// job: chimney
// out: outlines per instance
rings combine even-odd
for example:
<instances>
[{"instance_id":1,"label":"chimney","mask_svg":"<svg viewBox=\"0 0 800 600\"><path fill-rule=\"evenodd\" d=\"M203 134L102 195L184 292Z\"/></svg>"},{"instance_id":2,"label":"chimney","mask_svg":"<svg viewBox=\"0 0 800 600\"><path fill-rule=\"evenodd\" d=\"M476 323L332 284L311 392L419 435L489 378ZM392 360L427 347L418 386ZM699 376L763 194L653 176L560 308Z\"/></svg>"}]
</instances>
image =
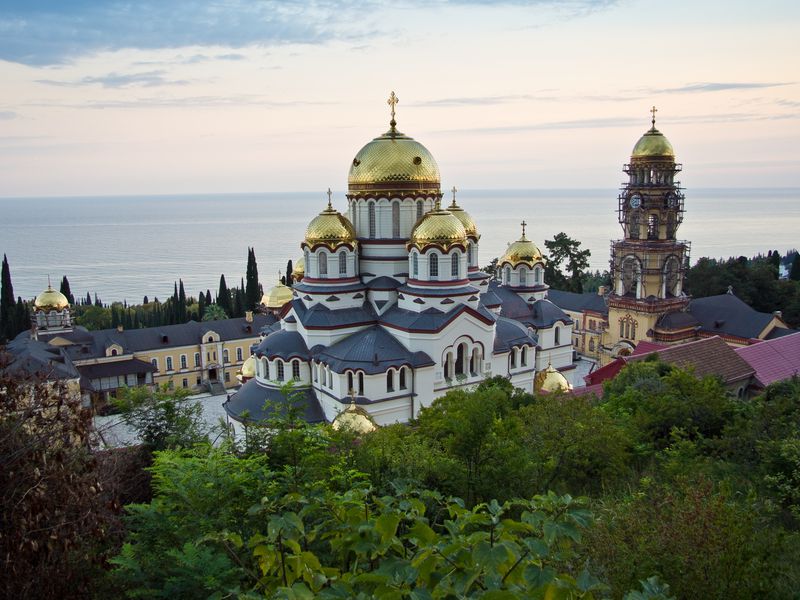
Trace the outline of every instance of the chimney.
<instances>
[{"instance_id":1,"label":"chimney","mask_svg":"<svg viewBox=\"0 0 800 600\"><path fill-rule=\"evenodd\" d=\"M601 296L605 296L607 292L607 287L605 286L599 286L597 292L598 295Z\"/></svg>"},{"instance_id":2,"label":"chimney","mask_svg":"<svg viewBox=\"0 0 800 600\"><path fill-rule=\"evenodd\" d=\"M782 319L782 311L780 310L775 310L777 311L773 311L773 315L779 319Z\"/></svg>"},{"instance_id":3,"label":"chimney","mask_svg":"<svg viewBox=\"0 0 800 600\"><path fill-rule=\"evenodd\" d=\"M253 321L253 311L246 311L245 314L245 319L247 323L252 323Z\"/></svg>"},{"instance_id":4,"label":"chimney","mask_svg":"<svg viewBox=\"0 0 800 600\"><path fill-rule=\"evenodd\" d=\"M117 326L117 332L122 333L124 329L123 327L124 326L120 324L118 325Z\"/></svg>"}]
</instances>

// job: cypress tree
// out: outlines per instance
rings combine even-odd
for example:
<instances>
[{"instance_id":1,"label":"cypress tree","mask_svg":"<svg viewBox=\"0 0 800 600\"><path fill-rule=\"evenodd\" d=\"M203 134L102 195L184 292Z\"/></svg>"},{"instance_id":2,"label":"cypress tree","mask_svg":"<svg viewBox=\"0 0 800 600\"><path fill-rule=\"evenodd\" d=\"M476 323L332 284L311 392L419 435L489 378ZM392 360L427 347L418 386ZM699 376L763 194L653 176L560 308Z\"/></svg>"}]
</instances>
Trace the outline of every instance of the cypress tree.
<instances>
[{"instance_id":1,"label":"cypress tree","mask_svg":"<svg viewBox=\"0 0 800 600\"><path fill-rule=\"evenodd\" d=\"M75 301L74 297L71 292L69 282L67 276L63 276L60 286L60 291L68 300L70 304L74 305Z\"/></svg>"},{"instance_id":2,"label":"cypress tree","mask_svg":"<svg viewBox=\"0 0 800 600\"><path fill-rule=\"evenodd\" d=\"M16 309L9 265L5 253L2 264L2 274L0 284L0 341L9 340L13 338L12 334L16 319Z\"/></svg>"},{"instance_id":3,"label":"cypress tree","mask_svg":"<svg viewBox=\"0 0 800 600\"><path fill-rule=\"evenodd\" d=\"M212 298L210 291L210 290L206 289L205 303L207 307L213 303Z\"/></svg>"},{"instance_id":4,"label":"cypress tree","mask_svg":"<svg viewBox=\"0 0 800 600\"><path fill-rule=\"evenodd\" d=\"M179 323L185 323L187 320L187 300L185 292L184 285L181 278L179 281L178 304Z\"/></svg>"},{"instance_id":5,"label":"cypress tree","mask_svg":"<svg viewBox=\"0 0 800 600\"><path fill-rule=\"evenodd\" d=\"M98 307L102 307L102 303L98 296L96 292L95 291L94 300L94 305Z\"/></svg>"},{"instance_id":6,"label":"cypress tree","mask_svg":"<svg viewBox=\"0 0 800 600\"><path fill-rule=\"evenodd\" d=\"M146 294L143 299L143 304L148 304L149 302L148 296Z\"/></svg>"},{"instance_id":7,"label":"cypress tree","mask_svg":"<svg viewBox=\"0 0 800 600\"><path fill-rule=\"evenodd\" d=\"M92 301L90 292L87 291L86 297L84 303L85 306L90 306L92 305Z\"/></svg>"},{"instance_id":8,"label":"cypress tree","mask_svg":"<svg viewBox=\"0 0 800 600\"><path fill-rule=\"evenodd\" d=\"M231 315L231 294L226 284L224 275L223 273L220 277L219 287L217 295L217 303L227 314Z\"/></svg>"},{"instance_id":9,"label":"cypress tree","mask_svg":"<svg viewBox=\"0 0 800 600\"><path fill-rule=\"evenodd\" d=\"M293 275L292 277L293 269L293 264L290 258L287 263L286 272L286 285L291 287L293 282Z\"/></svg>"},{"instance_id":10,"label":"cypress tree","mask_svg":"<svg viewBox=\"0 0 800 600\"><path fill-rule=\"evenodd\" d=\"M248 258L246 274L246 286L243 285L245 292L245 310L254 310L259 303L260 299L258 277L258 272L255 254L253 248L248 248Z\"/></svg>"},{"instance_id":11,"label":"cypress tree","mask_svg":"<svg viewBox=\"0 0 800 600\"><path fill-rule=\"evenodd\" d=\"M792 263L789 274L789 279L796 281L800 281L800 254L796 254Z\"/></svg>"},{"instance_id":12,"label":"cypress tree","mask_svg":"<svg viewBox=\"0 0 800 600\"><path fill-rule=\"evenodd\" d=\"M198 320L202 320L205 310L206 302L204 293L202 291L199 293L198 304Z\"/></svg>"}]
</instances>

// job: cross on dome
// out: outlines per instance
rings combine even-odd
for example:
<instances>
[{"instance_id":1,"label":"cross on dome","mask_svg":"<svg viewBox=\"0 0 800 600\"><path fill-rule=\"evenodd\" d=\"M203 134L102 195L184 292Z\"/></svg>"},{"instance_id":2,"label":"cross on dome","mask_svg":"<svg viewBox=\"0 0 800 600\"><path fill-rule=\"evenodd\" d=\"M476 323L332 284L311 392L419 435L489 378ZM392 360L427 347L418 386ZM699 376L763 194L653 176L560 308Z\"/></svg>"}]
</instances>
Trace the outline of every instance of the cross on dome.
<instances>
[{"instance_id":1,"label":"cross on dome","mask_svg":"<svg viewBox=\"0 0 800 600\"><path fill-rule=\"evenodd\" d=\"M391 117L390 126L394 129L396 125L395 116L395 110L396 106L399 102L399 98L396 95L394 91L392 91L388 100L387 99L387 103L390 107L391 113Z\"/></svg>"},{"instance_id":2,"label":"cross on dome","mask_svg":"<svg viewBox=\"0 0 800 600\"><path fill-rule=\"evenodd\" d=\"M525 238L526 230L526 226L528 225L524 219L521 223L522 229L522 237L523 239Z\"/></svg>"},{"instance_id":3,"label":"cross on dome","mask_svg":"<svg viewBox=\"0 0 800 600\"><path fill-rule=\"evenodd\" d=\"M327 191L328 199L328 210L332 210L332 192L330 188L329 187Z\"/></svg>"},{"instance_id":4,"label":"cross on dome","mask_svg":"<svg viewBox=\"0 0 800 600\"><path fill-rule=\"evenodd\" d=\"M454 185L451 191L452 191L453 198L452 199L452 206L455 206L456 204L456 195L457 189Z\"/></svg>"},{"instance_id":5,"label":"cross on dome","mask_svg":"<svg viewBox=\"0 0 800 600\"><path fill-rule=\"evenodd\" d=\"M652 117L651 121L653 128L655 128L655 124L656 116L655 118L656 112L659 110L654 106L652 106L651 110L648 112L651 112Z\"/></svg>"}]
</instances>

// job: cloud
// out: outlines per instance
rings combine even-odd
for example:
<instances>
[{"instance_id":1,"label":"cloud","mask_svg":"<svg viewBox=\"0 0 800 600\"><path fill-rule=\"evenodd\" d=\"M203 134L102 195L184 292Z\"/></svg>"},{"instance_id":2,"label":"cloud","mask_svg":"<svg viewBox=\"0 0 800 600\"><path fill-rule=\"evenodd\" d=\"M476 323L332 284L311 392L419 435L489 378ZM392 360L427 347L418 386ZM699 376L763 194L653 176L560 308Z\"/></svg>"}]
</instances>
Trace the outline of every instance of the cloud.
<instances>
[{"instance_id":1,"label":"cloud","mask_svg":"<svg viewBox=\"0 0 800 600\"><path fill-rule=\"evenodd\" d=\"M766 82L702 82L700 83L694 83L679 87L673 88L653 89L647 90L653 93L695 93L725 91L747 89L759 89L777 87L791 85L795 82L774 82L770 83Z\"/></svg>"},{"instance_id":2,"label":"cloud","mask_svg":"<svg viewBox=\"0 0 800 600\"><path fill-rule=\"evenodd\" d=\"M43 102L29 103L25 106L38 107L52 107L86 109L127 109L176 107L187 108L208 108L238 106L263 106L273 108L288 108L298 106L315 106L336 104L335 102L317 101L275 101L265 96L259 95L232 95L230 96L192 96L168 98L160 97L143 97L124 100L92 101L78 104L73 103Z\"/></svg>"},{"instance_id":3,"label":"cloud","mask_svg":"<svg viewBox=\"0 0 800 600\"><path fill-rule=\"evenodd\" d=\"M551 94L552 90L547 90L548 93L523 94L490 96L456 97L451 98L435 99L419 102L415 102L410 105L421 107L434 107L482 106L504 104L516 102L531 101L559 102L568 101L608 101L615 102L635 100L640 98L633 96L605 95L589 95Z\"/></svg>"},{"instance_id":4,"label":"cloud","mask_svg":"<svg viewBox=\"0 0 800 600\"><path fill-rule=\"evenodd\" d=\"M367 37L365 30L380 34L365 24L364 15L374 15L385 8L379 0L323 0L313 3L302 0L227 0L223 2L208 0L138 0L134 2L123 0L4 0L0 13L0 59L35 66L62 64L83 55L129 48L148 50L200 46L212 46L232 49L293 43L318 44L332 39L358 41ZM586 14L611 5L613 0L572 0L568 2L553 0L505 0L499 4L515 6L548 6L563 11L565 7L575 15ZM486 0L406 0L396 5L420 11L433 7L473 5L495 8L498 4Z\"/></svg>"},{"instance_id":5,"label":"cloud","mask_svg":"<svg viewBox=\"0 0 800 600\"><path fill-rule=\"evenodd\" d=\"M12 111L0 111L0 120L9 120L14 119L18 117L18 114Z\"/></svg>"},{"instance_id":6,"label":"cloud","mask_svg":"<svg viewBox=\"0 0 800 600\"><path fill-rule=\"evenodd\" d=\"M79 87L97 85L107 88L117 89L135 87L154 87L168 85L185 85L190 83L186 80L170 80L164 77L164 71L152 71L146 72L125 74L111 73L101 76L87 76L75 81L41 80L36 80L37 83L54 86L67 87Z\"/></svg>"}]
</instances>

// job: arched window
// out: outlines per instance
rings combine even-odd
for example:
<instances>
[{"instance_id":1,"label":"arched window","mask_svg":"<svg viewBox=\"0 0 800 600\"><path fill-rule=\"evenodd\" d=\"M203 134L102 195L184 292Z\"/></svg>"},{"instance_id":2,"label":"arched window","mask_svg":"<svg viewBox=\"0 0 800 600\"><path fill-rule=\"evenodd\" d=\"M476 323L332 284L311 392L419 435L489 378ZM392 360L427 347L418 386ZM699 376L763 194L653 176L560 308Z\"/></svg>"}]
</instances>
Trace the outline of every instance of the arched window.
<instances>
[{"instance_id":1,"label":"arched window","mask_svg":"<svg viewBox=\"0 0 800 600\"><path fill-rule=\"evenodd\" d=\"M277 372L277 380L279 381L283 381L284 379L284 366L282 361L278 359L278 360L274 361L276 362Z\"/></svg>"},{"instance_id":2,"label":"arched window","mask_svg":"<svg viewBox=\"0 0 800 600\"><path fill-rule=\"evenodd\" d=\"M454 279L459 277L459 257L458 253L454 253L451 257L451 275Z\"/></svg>"},{"instance_id":3,"label":"arched window","mask_svg":"<svg viewBox=\"0 0 800 600\"><path fill-rule=\"evenodd\" d=\"M431 279L438 278L438 255L431 253L429 256L429 276Z\"/></svg>"},{"instance_id":4,"label":"arched window","mask_svg":"<svg viewBox=\"0 0 800 600\"><path fill-rule=\"evenodd\" d=\"M166 370L169 371L173 370L173 360L171 356L167 356L169 357L166 357Z\"/></svg>"},{"instance_id":5,"label":"arched window","mask_svg":"<svg viewBox=\"0 0 800 600\"><path fill-rule=\"evenodd\" d=\"M523 346L521 350L521 366L526 366L527 364L527 347Z\"/></svg>"},{"instance_id":6,"label":"arched window","mask_svg":"<svg viewBox=\"0 0 800 600\"><path fill-rule=\"evenodd\" d=\"M117 350L112 348L110 354L112 356L117 356Z\"/></svg>"},{"instance_id":7,"label":"arched window","mask_svg":"<svg viewBox=\"0 0 800 600\"><path fill-rule=\"evenodd\" d=\"M363 373L359 373L358 378L358 394L363 396L364 392L364 375Z\"/></svg>"},{"instance_id":8,"label":"arched window","mask_svg":"<svg viewBox=\"0 0 800 600\"><path fill-rule=\"evenodd\" d=\"M657 216L654 214L650 214L648 218L648 239L658 239L658 225Z\"/></svg>"},{"instance_id":9,"label":"arched window","mask_svg":"<svg viewBox=\"0 0 800 600\"><path fill-rule=\"evenodd\" d=\"M419 271L419 263L418 256L416 253L412 253L412 273L414 277L418 277Z\"/></svg>"},{"instance_id":10,"label":"arched window","mask_svg":"<svg viewBox=\"0 0 800 600\"><path fill-rule=\"evenodd\" d=\"M328 272L327 256L327 252L319 252L318 256L319 272L320 277L326 277Z\"/></svg>"},{"instance_id":11,"label":"arched window","mask_svg":"<svg viewBox=\"0 0 800 600\"><path fill-rule=\"evenodd\" d=\"M237 358L237 362L241 362L243 359L243 352L241 347L240 347L236 349Z\"/></svg>"},{"instance_id":12,"label":"arched window","mask_svg":"<svg viewBox=\"0 0 800 600\"><path fill-rule=\"evenodd\" d=\"M479 373L481 356L480 355L480 349L477 346L473 348L470 364L470 372L474 377Z\"/></svg>"},{"instance_id":13,"label":"arched window","mask_svg":"<svg viewBox=\"0 0 800 600\"><path fill-rule=\"evenodd\" d=\"M200 367L201 365L201 361L200 354L201 353L198 352L194 353L194 366L196 367Z\"/></svg>"},{"instance_id":14,"label":"arched window","mask_svg":"<svg viewBox=\"0 0 800 600\"><path fill-rule=\"evenodd\" d=\"M464 375L464 367L466 348L466 344L462 343L457 346L456 360L455 365L455 375Z\"/></svg>"},{"instance_id":15,"label":"arched window","mask_svg":"<svg viewBox=\"0 0 800 600\"><path fill-rule=\"evenodd\" d=\"M445 379L451 379L451 371L452 353L448 352L445 356L444 367L444 375Z\"/></svg>"},{"instance_id":16,"label":"arched window","mask_svg":"<svg viewBox=\"0 0 800 600\"><path fill-rule=\"evenodd\" d=\"M535 267L534 270L534 281L537 285L542 283L542 271L541 267Z\"/></svg>"},{"instance_id":17,"label":"arched window","mask_svg":"<svg viewBox=\"0 0 800 600\"><path fill-rule=\"evenodd\" d=\"M392 238L400 238L400 203L396 201L392 203Z\"/></svg>"},{"instance_id":18,"label":"arched window","mask_svg":"<svg viewBox=\"0 0 800 600\"><path fill-rule=\"evenodd\" d=\"M468 242L467 247L467 257L468 265L472 266L473 260L472 258L473 254L473 244L472 242Z\"/></svg>"},{"instance_id":19,"label":"arched window","mask_svg":"<svg viewBox=\"0 0 800 600\"><path fill-rule=\"evenodd\" d=\"M394 371L392 370L387 371L386 386L387 392L393 392L394 390Z\"/></svg>"},{"instance_id":20,"label":"arched window","mask_svg":"<svg viewBox=\"0 0 800 600\"><path fill-rule=\"evenodd\" d=\"M504 277L505 281L503 282L507 285L510 285L511 281L511 268L507 265L504 270Z\"/></svg>"},{"instance_id":21,"label":"arched window","mask_svg":"<svg viewBox=\"0 0 800 600\"><path fill-rule=\"evenodd\" d=\"M510 365L511 369L516 368L517 362L516 358L517 350L516 348L512 348L511 352L510 353Z\"/></svg>"},{"instance_id":22,"label":"arched window","mask_svg":"<svg viewBox=\"0 0 800 600\"><path fill-rule=\"evenodd\" d=\"M307 270L310 268L310 261L309 257L310 255L308 249L304 250L304 269Z\"/></svg>"},{"instance_id":23,"label":"arched window","mask_svg":"<svg viewBox=\"0 0 800 600\"><path fill-rule=\"evenodd\" d=\"M300 379L300 364L299 360L293 360L292 363L292 375L293 379L298 380Z\"/></svg>"},{"instance_id":24,"label":"arched window","mask_svg":"<svg viewBox=\"0 0 800 600\"><path fill-rule=\"evenodd\" d=\"M266 380L270 378L270 374L269 363L267 359L268 358L263 358L262 361L262 366L263 376Z\"/></svg>"},{"instance_id":25,"label":"arched window","mask_svg":"<svg viewBox=\"0 0 800 600\"><path fill-rule=\"evenodd\" d=\"M419 220L423 215L424 211L424 207L423 202L422 200L418 200L416 203L416 219Z\"/></svg>"},{"instance_id":26,"label":"arched window","mask_svg":"<svg viewBox=\"0 0 800 600\"><path fill-rule=\"evenodd\" d=\"M229 353L228 349L223 349L223 363L228 363L229 361ZM183 365L185 365L185 356L182 356L181 359L182 368L187 368Z\"/></svg>"},{"instance_id":27,"label":"arched window","mask_svg":"<svg viewBox=\"0 0 800 600\"><path fill-rule=\"evenodd\" d=\"M346 274L347 270L347 256L345 251L341 250L338 255L339 259L339 274L342 275Z\"/></svg>"},{"instance_id":28,"label":"arched window","mask_svg":"<svg viewBox=\"0 0 800 600\"><path fill-rule=\"evenodd\" d=\"M640 235L640 218L638 209L633 209L630 214L629 219L629 237L632 239L639 239Z\"/></svg>"},{"instance_id":29,"label":"arched window","mask_svg":"<svg viewBox=\"0 0 800 600\"><path fill-rule=\"evenodd\" d=\"M320 367L320 365L316 365L316 366L312 364L312 370L313 380L314 382L318 382L319 378L318 376Z\"/></svg>"},{"instance_id":30,"label":"arched window","mask_svg":"<svg viewBox=\"0 0 800 600\"><path fill-rule=\"evenodd\" d=\"M527 284L527 268L523 267L520 267L519 274L520 282L520 286L526 286Z\"/></svg>"},{"instance_id":31,"label":"arched window","mask_svg":"<svg viewBox=\"0 0 800 600\"><path fill-rule=\"evenodd\" d=\"M155 369L157 373L158 369L158 359L156 358L154 358L150 360L152 365Z\"/></svg>"},{"instance_id":32,"label":"arched window","mask_svg":"<svg viewBox=\"0 0 800 600\"><path fill-rule=\"evenodd\" d=\"M399 389L403 390L406 389L406 367L401 367L399 373Z\"/></svg>"},{"instance_id":33,"label":"arched window","mask_svg":"<svg viewBox=\"0 0 800 600\"><path fill-rule=\"evenodd\" d=\"M560 345L560 327L556 326L554 330L554 345L556 346Z\"/></svg>"},{"instance_id":34,"label":"arched window","mask_svg":"<svg viewBox=\"0 0 800 600\"><path fill-rule=\"evenodd\" d=\"M348 392L352 392L355 391L354 388L353 373L348 371L347 376L347 382Z\"/></svg>"},{"instance_id":35,"label":"arched window","mask_svg":"<svg viewBox=\"0 0 800 600\"><path fill-rule=\"evenodd\" d=\"M375 203L371 200L368 205L368 237L373 240L376 236L376 226L375 207Z\"/></svg>"},{"instance_id":36,"label":"arched window","mask_svg":"<svg viewBox=\"0 0 800 600\"><path fill-rule=\"evenodd\" d=\"M329 367L326 369L327 373L327 384L329 388L333 388L333 381L332 372Z\"/></svg>"}]
</instances>

